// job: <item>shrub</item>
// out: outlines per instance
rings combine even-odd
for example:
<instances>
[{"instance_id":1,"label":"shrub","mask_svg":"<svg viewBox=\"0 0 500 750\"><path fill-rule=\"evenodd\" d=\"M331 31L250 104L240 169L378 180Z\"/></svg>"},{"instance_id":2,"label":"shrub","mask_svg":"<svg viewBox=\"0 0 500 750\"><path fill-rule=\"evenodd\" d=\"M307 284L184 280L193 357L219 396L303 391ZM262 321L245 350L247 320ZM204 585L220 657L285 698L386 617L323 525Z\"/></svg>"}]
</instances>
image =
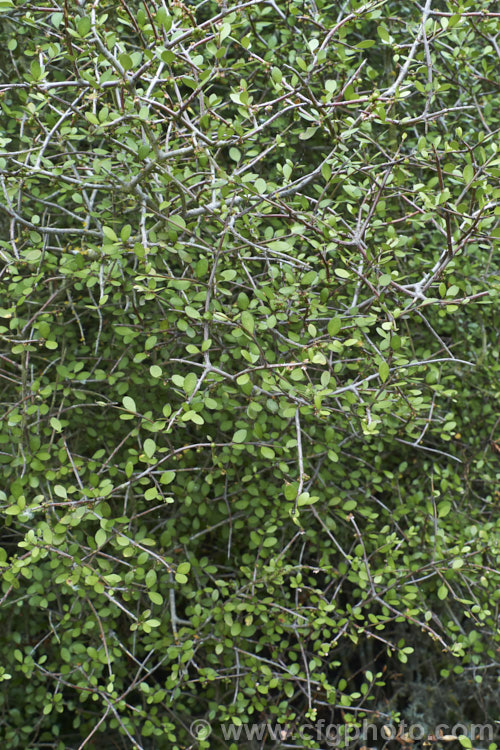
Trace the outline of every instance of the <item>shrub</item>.
<instances>
[{"instance_id":1,"label":"shrub","mask_svg":"<svg viewBox=\"0 0 500 750\"><path fill-rule=\"evenodd\" d=\"M2 296L2 513L2 742L4 748L139 748L224 747L223 726L278 720L294 728L327 716L348 726L365 718L396 721L401 713L431 721L492 720L497 687L499 574L497 419L498 262L493 250L498 234L498 18L491 3L440 4L445 10L398 2L303 3L296 0L252 0L245 2L53 4L1 0L2 26ZM213 735L189 735L192 720L209 721ZM305 746L322 747L322 740L312 736ZM436 690L449 703L436 707ZM304 746L293 734L287 746Z\"/></svg>"}]
</instances>

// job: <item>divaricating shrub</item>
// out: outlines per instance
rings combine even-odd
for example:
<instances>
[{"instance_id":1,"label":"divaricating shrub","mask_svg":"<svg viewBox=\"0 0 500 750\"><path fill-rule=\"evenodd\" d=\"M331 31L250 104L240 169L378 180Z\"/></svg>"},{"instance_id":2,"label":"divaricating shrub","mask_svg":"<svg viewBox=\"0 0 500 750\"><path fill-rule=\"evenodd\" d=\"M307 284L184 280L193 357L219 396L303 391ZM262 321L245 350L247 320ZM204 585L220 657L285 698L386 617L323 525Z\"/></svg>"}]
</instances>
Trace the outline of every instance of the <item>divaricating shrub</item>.
<instances>
[{"instance_id":1,"label":"divaricating shrub","mask_svg":"<svg viewBox=\"0 0 500 750\"><path fill-rule=\"evenodd\" d=\"M1 375L1 601L0 732L3 748L257 748L256 741L228 733L228 727L275 721L287 726L279 737L261 737L259 746L324 747L328 737L298 730L321 720L350 727L367 719L388 724L405 716L431 729L438 723L492 722L498 694L499 638L498 298L499 174L498 11L493 3L295 0L62 3L1 0L0 138Z\"/></svg>"}]
</instances>

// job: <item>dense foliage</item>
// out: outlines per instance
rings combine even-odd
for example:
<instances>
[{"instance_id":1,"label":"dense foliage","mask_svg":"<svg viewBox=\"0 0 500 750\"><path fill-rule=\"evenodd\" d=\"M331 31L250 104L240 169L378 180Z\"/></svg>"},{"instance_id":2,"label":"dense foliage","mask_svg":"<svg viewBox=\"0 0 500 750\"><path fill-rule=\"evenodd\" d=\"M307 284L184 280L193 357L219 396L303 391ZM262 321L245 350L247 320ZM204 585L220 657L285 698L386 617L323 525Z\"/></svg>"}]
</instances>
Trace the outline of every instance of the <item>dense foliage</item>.
<instances>
[{"instance_id":1,"label":"dense foliage","mask_svg":"<svg viewBox=\"0 0 500 750\"><path fill-rule=\"evenodd\" d=\"M500 577L498 391L500 171L499 17L497 3L448 0L420 2L299 0L74 2L1 0L0 105L1 402L0 461L2 466L0 736L3 749L246 747L223 739L221 726L269 720L299 726L323 717L347 724L369 718L397 722L399 716L426 722L493 721L498 697ZM287 747L324 747L325 740L288 737ZM190 735L193 718L210 722L211 737Z\"/></svg>"}]
</instances>

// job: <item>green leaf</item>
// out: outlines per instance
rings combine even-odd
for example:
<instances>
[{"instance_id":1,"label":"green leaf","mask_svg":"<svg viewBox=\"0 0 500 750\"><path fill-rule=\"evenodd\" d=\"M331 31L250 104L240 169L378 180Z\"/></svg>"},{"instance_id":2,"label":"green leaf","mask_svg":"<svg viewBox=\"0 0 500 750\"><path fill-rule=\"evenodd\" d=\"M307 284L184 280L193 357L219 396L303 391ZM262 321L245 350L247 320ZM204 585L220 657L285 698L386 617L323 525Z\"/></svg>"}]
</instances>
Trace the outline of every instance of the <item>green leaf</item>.
<instances>
[{"instance_id":1,"label":"green leaf","mask_svg":"<svg viewBox=\"0 0 500 750\"><path fill-rule=\"evenodd\" d=\"M388 32L386 27L381 25L377 27L377 32L382 41L388 43L390 42L390 36Z\"/></svg>"},{"instance_id":2,"label":"green leaf","mask_svg":"<svg viewBox=\"0 0 500 750\"><path fill-rule=\"evenodd\" d=\"M51 427L57 432L61 432L62 430L62 426L60 420L55 417L51 417L50 422Z\"/></svg>"},{"instance_id":3,"label":"green leaf","mask_svg":"<svg viewBox=\"0 0 500 750\"><path fill-rule=\"evenodd\" d=\"M308 140L314 136L318 129L318 127L316 126L311 126L306 129L306 130L301 132L299 135L299 139L302 140Z\"/></svg>"},{"instance_id":4,"label":"green leaf","mask_svg":"<svg viewBox=\"0 0 500 750\"><path fill-rule=\"evenodd\" d=\"M263 457L271 460L275 458L275 451L271 448L267 446L262 446L260 449L261 453Z\"/></svg>"},{"instance_id":5,"label":"green leaf","mask_svg":"<svg viewBox=\"0 0 500 750\"><path fill-rule=\"evenodd\" d=\"M107 226L103 226L102 231L106 238L112 240L110 241L116 242L118 241L118 237L112 228L111 228Z\"/></svg>"},{"instance_id":6,"label":"green leaf","mask_svg":"<svg viewBox=\"0 0 500 750\"><path fill-rule=\"evenodd\" d=\"M219 41L221 42L230 35L231 31L231 24L226 22L221 25L219 32Z\"/></svg>"},{"instance_id":7,"label":"green leaf","mask_svg":"<svg viewBox=\"0 0 500 750\"><path fill-rule=\"evenodd\" d=\"M189 410L183 414L182 419L184 421L191 421L196 424L200 425L204 424L204 419L200 414L193 410Z\"/></svg>"},{"instance_id":8,"label":"green leaf","mask_svg":"<svg viewBox=\"0 0 500 750\"><path fill-rule=\"evenodd\" d=\"M278 539L277 538L273 536L269 536L264 539L262 544L264 548L269 548L276 545L278 543Z\"/></svg>"},{"instance_id":9,"label":"green leaf","mask_svg":"<svg viewBox=\"0 0 500 750\"><path fill-rule=\"evenodd\" d=\"M245 429L238 429L234 434L232 439L234 443L242 443L246 440L247 434L247 430Z\"/></svg>"},{"instance_id":10,"label":"green leaf","mask_svg":"<svg viewBox=\"0 0 500 750\"><path fill-rule=\"evenodd\" d=\"M342 322L340 318L332 318L329 322L327 328L329 335L333 337L337 335L341 328L341 326Z\"/></svg>"},{"instance_id":11,"label":"green leaf","mask_svg":"<svg viewBox=\"0 0 500 750\"><path fill-rule=\"evenodd\" d=\"M101 528L95 534L95 540L96 544L98 547L102 547L105 543L107 539L107 536L105 531Z\"/></svg>"},{"instance_id":12,"label":"green leaf","mask_svg":"<svg viewBox=\"0 0 500 750\"><path fill-rule=\"evenodd\" d=\"M150 569L147 573L145 579L145 583L148 588L151 588L156 584L157 580L157 575L155 570L154 569Z\"/></svg>"},{"instance_id":13,"label":"green leaf","mask_svg":"<svg viewBox=\"0 0 500 750\"><path fill-rule=\"evenodd\" d=\"M164 600L162 596L159 592L148 591L148 596L152 603L160 606L161 605L163 604Z\"/></svg>"},{"instance_id":14,"label":"green leaf","mask_svg":"<svg viewBox=\"0 0 500 750\"><path fill-rule=\"evenodd\" d=\"M439 588L437 592L437 595L440 600L443 600L447 598L448 594L448 589L446 585L442 584Z\"/></svg>"},{"instance_id":15,"label":"green leaf","mask_svg":"<svg viewBox=\"0 0 500 750\"><path fill-rule=\"evenodd\" d=\"M150 458L153 456L156 450L156 444L154 440L150 438L147 438L144 442L144 452L147 457Z\"/></svg>"},{"instance_id":16,"label":"green leaf","mask_svg":"<svg viewBox=\"0 0 500 750\"><path fill-rule=\"evenodd\" d=\"M175 472L171 470L163 472L160 478L160 483L163 484L167 485L171 483L175 478Z\"/></svg>"},{"instance_id":17,"label":"green leaf","mask_svg":"<svg viewBox=\"0 0 500 750\"><path fill-rule=\"evenodd\" d=\"M85 16L79 18L77 22L77 27L79 35L83 37L87 35L91 28L91 21L89 17Z\"/></svg>"},{"instance_id":18,"label":"green leaf","mask_svg":"<svg viewBox=\"0 0 500 750\"><path fill-rule=\"evenodd\" d=\"M300 507L310 505L316 503L320 499L319 496L310 496L308 492L303 492L297 499L297 506Z\"/></svg>"},{"instance_id":19,"label":"green leaf","mask_svg":"<svg viewBox=\"0 0 500 750\"><path fill-rule=\"evenodd\" d=\"M278 67L273 67L271 70L271 74L272 80L276 83L280 84L282 80L283 76L281 71Z\"/></svg>"},{"instance_id":20,"label":"green leaf","mask_svg":"<svg viewBox=\"0 0 500 750\"><path fill-rule=\"evenodd\" d=\"M186 314L191 318L198 320L199 320L201 316L200 315L198 311L194 308L188 305L185 308L185 310Z\"/></svg>"},{"instance_id":21,"label":"green leaf","mask_svg":"<svg viewBox=\"0 0 500 750\"><path fill-rule=\"evenodd\" d=\"M441 501L438 505L437 507L438 513L439 518L445 518L450 512L452 506L450 502L448 501Z\"/></svg>"},{"instance_id":22,"label":"green leaf","mask_svg":"<svg viewBox=\"0 0 500 750\"><path fill-rule=\"evenodd\" d=\"M186 224L185 220L182 216L178 215L173 215L169 217L169 223L173 224L175 228L176 227L182 230L186 229Z\"/></svg>"},{"instance_id":23,"label":"green leaf","mask_svg":"<svg viewBox=\"0 0 500 750\"><path fill-rule=\"evenodd\" d=\"M132 228L130 224L127 224L122 227L120 234L120 238L123 242L127 242L131 235Z\"/></svg>"},{"instance_id":24,"label":"green leaf","mask_svg":"<svg viewBox=\"0 0 500 750\"><path fill-rule=\"evenodd\" d=\"M387 362L384 361L380 363L379 368L379 375L380 379L383 383L386 382L390 372L390 370L389 366Z\"/></svg>"},{"instance_id":25,"label":"green leaf","mask_svg":"<svg viewBox=\"0 0 500 750\"><path fill-rule=\"evenodd\" d=\"M35 81L39 80L42 76L42 68L38 60L33 60L30 65L30 71L32 76ZM0 6L1 10L2 6ZM5 0L2 1L5 2Z\"/></svg>"},{"instance_id":26,"label":"green leaf","mask_svg":"<svg viewBox=\"0 0 500 750\"><path fill-rule=\"evenodd\" d=\"M194 391L196 387L198 382L198 378L196 374L192 372L193 373L188 373L185 377L183 385L185 391L188 396Z\"/></svg>"},{"instance_id":27,"label":"green leaf","mask_svg":"<svg viewBox=\"0 0 500 750\"><path fill-rule=\"evenodd\" d=\"M231 147L229 150L229 155L231 159L238 163L241 159L241 152L235 147Z\"/></svg>"},{"instance_id":28,"label":"green leaf","mask_svg":"<svg viewBox=\"0 0 500 750\"><path fill-rule=\"evenodd\" d=\"M136 405L134 399L128 396L125 396L122 401L124 408L128 411L136 413L137 411Z\"/></svg>"},{"instance_id":29,"label":"green leaf","mask_svg":"<svg viewBox=\"0 0 500 750\"><path fill-rule=\"evenodd\" d=\"M197 262L196 267L196 277L201 278L206 275L206 274L208 270L208 261L206 258L202 258Z\"/></svg>"},{"instance_id":30,"label":"green leaf","mask_svg":"<svg viewBox=\"0 0 500 750\"><path fill-rule=\"evenodd\" d=\"M125 71L130 71L133 67L133 62L131 56L126 53L123 53L118 56L118 60L122 66Z\"/></svg>"},{"instance_id":31,"label":"green leaf","mask_svg":"<svg viewBox=\"0 0 500 750\"><path fill-rule=\"evenodd\" d=\"M244 328L251 334L253 334L255 327L255 322L253 317L251 313L246 310L241 313L241 323Z\"/></svg>"}]
</instances>

